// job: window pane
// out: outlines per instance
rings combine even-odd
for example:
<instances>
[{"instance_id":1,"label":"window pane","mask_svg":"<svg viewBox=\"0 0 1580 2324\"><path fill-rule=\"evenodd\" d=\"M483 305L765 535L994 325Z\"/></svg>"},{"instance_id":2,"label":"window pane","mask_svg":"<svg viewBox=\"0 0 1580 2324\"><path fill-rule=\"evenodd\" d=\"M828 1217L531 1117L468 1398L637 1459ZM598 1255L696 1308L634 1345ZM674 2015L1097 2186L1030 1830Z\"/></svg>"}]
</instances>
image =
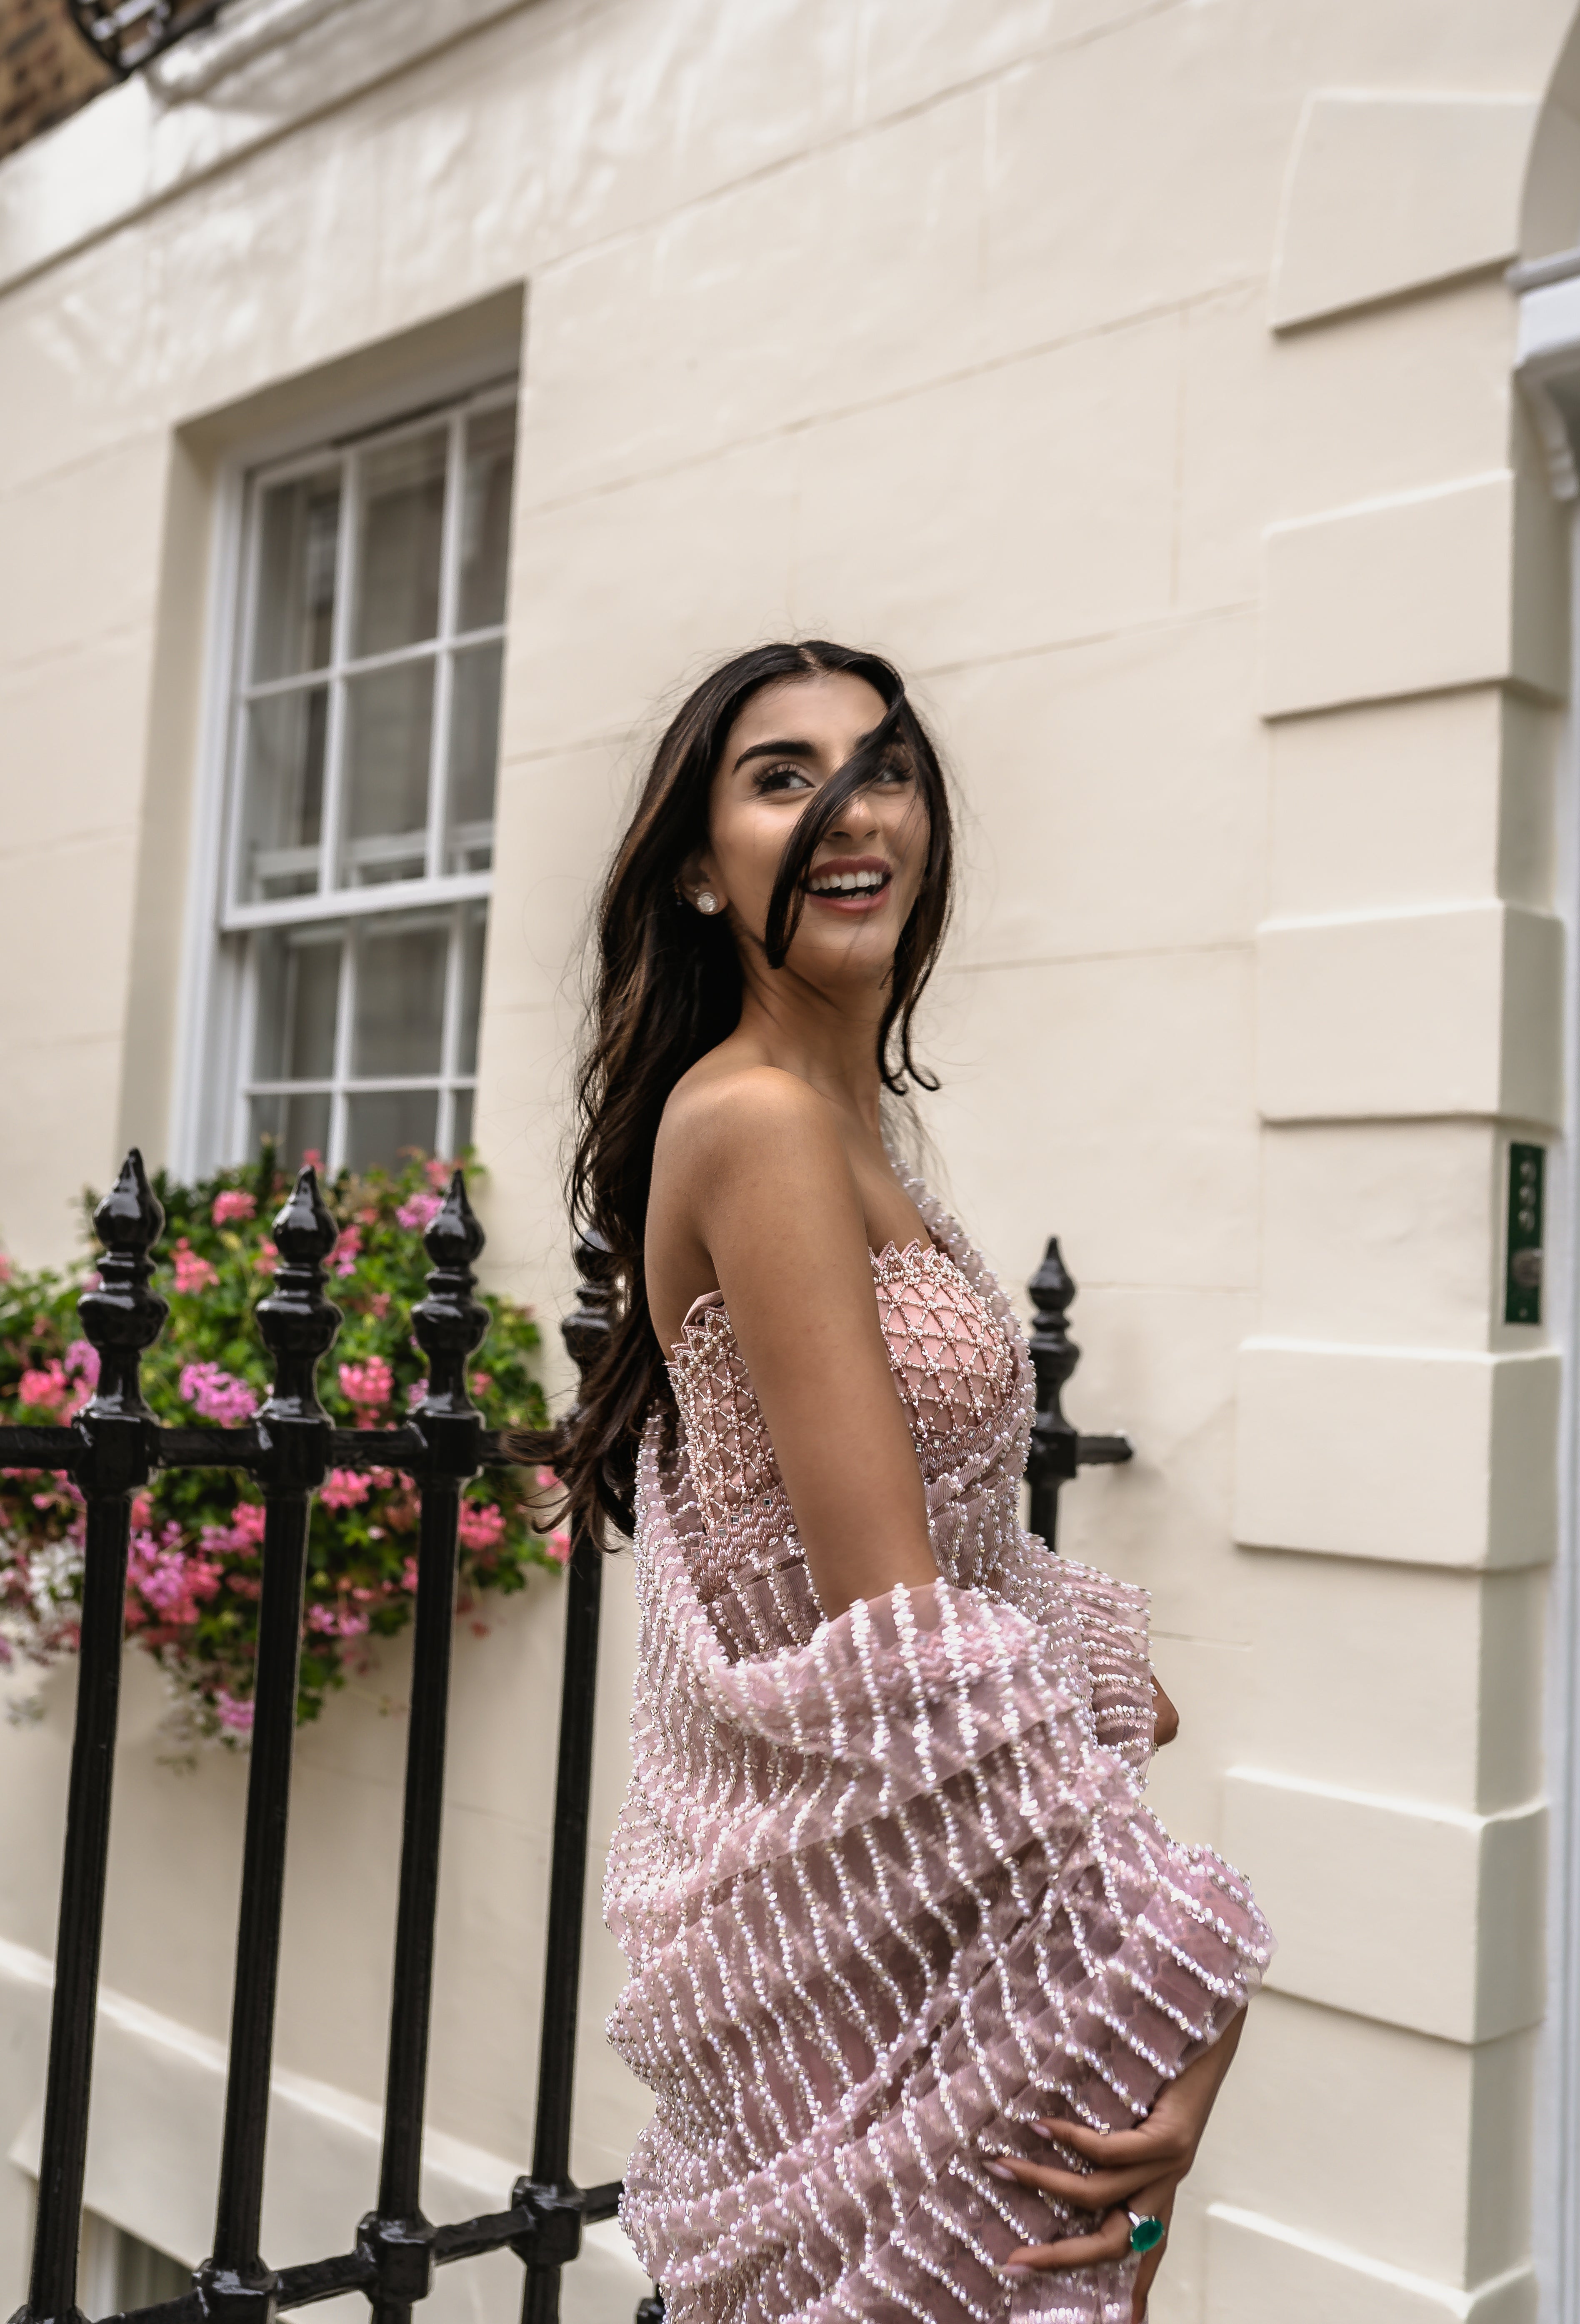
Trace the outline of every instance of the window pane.
<instances>
[{"instance_id":1,"label":"window pane","mask_svg":"<svg viewBox=\"0 0 1580 2324\"><path fill-rule=\"evenodd\" d=\"M262 494L257 607L251 676L255 680L272 679L326 667L330 659L340 496L338 466L269 488Z\"/></svg>"},{"instance_id":2,"label":"window pane","mask_svg":"<svg viewBox=\"0 0 1580 2324\"><path fill-rule=\"evenodd\" d=\"M448 928L441 923L392 931L368 930L362 935L357 959L353 1078L364 1079L437 1074L440 1068L445 979L448 945Z\"/></svg>"},{"instance_id":3,"label":"window pane","mask_svg":"<svg viewBox=\"0 0 1580 2324\"><path fill-rule=\"evenodd\" d=\"M428 1153L434 1149L438 1094L435 1091L411 1091L352 1096L348 1102L347 1165L354 1169L365 1169L378 1165L393 1168L404 1148L414 1148Z\"/></svg>"},{"instance_id":4,"label":"window pane","mask_svg":"<svg viewBox=\"0 0 1580 2324\"><path fill-rule=\"evenodd\" d=\"M461 531L458 625L462 632L504 622L515 431L513 406L482 412L468 421L466 433L466 466Z\"/></svg>"},{"instance_id":5,"label":"window pane","mask_svg":"<svg viewBox=\"0 0 1580 2324\"><path fill-rule=\"evenodd\" d=\"M436 635L439 623L441 545L448 431L441 428L367 454L362 466L354 655L362 656L390 650Z\"/></svg>"},{"instance_id":6,"label":"window pane","mask_svg":"<svg viewBox=\"0 0 1580 2324\"><path fill-rule=\"evenodd\" d=\"M245 715L245 758L240 893L247 900L314 892L318 887L328 704L328 689L314 687L266 697L249 706Z\"/></svg>"},{"instance_id":7,"label":"window pane","mask_svg":"<svg viewBox=\"0 0 1580 2324\"><path fill-rule=\"evenodd\" d=\"M309 940L265 931L254 938L258 947L257 1026L253 1079L259 1081L326 1080L333 1074L342 945L337 936L326 940Z\"/></svg>"},{"instance_id":8,"label":"window pane","mask_svg":"<svg viewBox=\"0 0 1580 2324\"><path fill-rule=\"evenodd\" d=\"M427 658L353 679L346 685L345 758L346 806L340 885L360 885L422 876L426 867L427 822L435 664Z\"/></svg>"},{"instance_id":9,"label":"window pane","mask_svg":"<svg viewBox=\"0 0 1580 2324\"><path fill-rule=\"evenodd\" d=\"M484 911L468 913L463 933L462 955L462 987L458 1053L454 1070L467 1076L476 1073L485 942L486 923Z\"/></svg>"},{"instance_id":10,"label":"window pane","mask_svg":"<svg viewBox=\"0 0 1580 2324\"><path fill-rule=\"evenodd\" d=\"M492 830L499 742L499 722L503 645L497 643L457 655L454 661L450 727L449 802L450 831L445 868L451 872L489 869L492 859Z\"/></svg>"},{"instance_id":11,"label":"window pane","mask_svg":"<svg viewBox=\"0 0 1580 2324\"><path fill-rule=\"evenodd\" d=\"M251 1101L251 1148L254 1153L266 1137L274 1140L282 1168L293 1172L310 1158L323 1166L328 1151L331 1098L327 1092L293 1096L265 1095Z\"/></svg>"},{"instance_id":12,"label":"window pane","mask_svg":"<svg viewBox=\"0 0 1580 2324\"><path fill-rule=\"evenodd\" d=\"M457 1156L466 1152L473 1141L474 1093L471 1090L457 1091L454 1101L453 1151Z\"/></svg>"}]
</instances>

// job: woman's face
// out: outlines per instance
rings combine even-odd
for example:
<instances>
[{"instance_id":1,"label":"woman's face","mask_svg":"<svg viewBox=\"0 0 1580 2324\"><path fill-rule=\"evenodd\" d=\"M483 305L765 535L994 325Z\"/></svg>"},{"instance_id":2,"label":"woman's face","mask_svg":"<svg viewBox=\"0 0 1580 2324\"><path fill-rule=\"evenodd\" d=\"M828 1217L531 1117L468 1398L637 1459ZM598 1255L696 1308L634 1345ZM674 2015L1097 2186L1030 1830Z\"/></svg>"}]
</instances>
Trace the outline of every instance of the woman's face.
<instances>
[{"instance_id":1,"label":"woman's face","mask_svg":"<svg viewBox=\"0 0 1580 2324\"><path fill-rule=\"evenodd\" d=\"M727 913L737 937L762 940L772 893L790 835L800 814L883 719L886 704L870 683L847 672L791 678L765 686L745 705L727 734L711 790L708 847L687 866L681 886L688 899L709 891ZM850 979L880 981L887 973L922 881L929 841L928 816L908 754L900 749L866 790L847 802L817 847L787 964L815 985Z\"/></svg>"}]
</instances>

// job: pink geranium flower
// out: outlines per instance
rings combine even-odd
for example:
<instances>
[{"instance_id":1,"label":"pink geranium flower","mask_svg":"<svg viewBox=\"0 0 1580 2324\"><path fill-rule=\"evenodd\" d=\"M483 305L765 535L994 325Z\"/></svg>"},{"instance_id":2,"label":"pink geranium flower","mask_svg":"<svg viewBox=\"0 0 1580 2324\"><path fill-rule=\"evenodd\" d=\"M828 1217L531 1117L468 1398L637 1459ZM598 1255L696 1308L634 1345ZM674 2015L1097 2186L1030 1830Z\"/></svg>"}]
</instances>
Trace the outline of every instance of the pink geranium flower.
<instances>
[{"instance_id":1,"label":"pink geranium flower","mask_svg":"<svg viewBox=\"0 0 1580 2324\"><path fill-rule=\"evenodd\" d=\"M251 1192L239 1188L225 1189L216 1197L210 1212L213 1224L222 1225L233 1221L249 1221L256 1214L256 1199Z\"/></svg>"},{"instance_id":2,"label":"pink geranium flower","mask_svg":"<svg viewBox=\"0 0 1580 2324\"><path fill-rule=\"evenodd\" d=\"M235 1733L248 1734L254 1729L254 1707L253 1701L235 1698L222 1687L216 1693L216 1709L222 1726Z\"/></svg>"},{"instance_id":3,"label":"pink geranium flower","mask_svg":"<svg viewBox=\"0 0 1580 2324\"><path fill-rule=\"evenodd\" d=\"M221 1567L204 1556L189 1554L183 1548L180 1525L171 1520L157 1537L148 1530L134 1535L128 1553L127 1593L139 1599L166 1624L186 1628L197 1621L201 1605L217 1595L222 1580Z\"/></svg>"},{"instance_id":4,"label":"pink geranium flower","mask_svg":"<svg viewBox=\"0 0 1580 2324\"><path fill-rule=\"evenodd\" d=\"M341 1364L338 1374L342 1392L362 1417L381 1411L388 1403L393 1388L393 1377L390 1365L383 1357L374 1354L363 1364Z\"/></svg>"},{"instance_id":5,"label":"pink geranium flower","mask_svg":"<svg viewBox=\"0 0 1580 2324\"><path fill-rule=\"evenodd\" d=\"M265 1277L272 1277L278 1271L279 1255L276 1245L270 1240L264 1240L253 1263L254 1271Z\"/></svg>"},{"instance_id":6,"label":"pink geranium flower","mask_svg":"<svg viewBox=\"0 0 1580 2324\"><path fill-rule=\"evenodd\" d=\"M261 1545L266 1519L264 1508L259 1504L237 1503L230 1525L211 1525L202 1527L199 1545L205 1555L215 1558L249 1558Z\"/></svg>"},{"instance_id":7,"label":"pink geranium flower","mask_svg":"<svg viewBox=\"0 0 1580 2324\"><path fill-rule=\"evenodd\" d=\"M338 1510L356 1506L366 1500L370 1490L369 1479L365 1475L348 1470L335 1470L329 1473L319 1491L319 1500L328 1508Z\"/></svg>"},{"instance_id":8,"label":"pink geranium flower","mask_svg":"<svg viewBox=\"0 0 1580 2324\"><path fill-rule=\"evenodd\" d=\"M354 1272L361 1250L362 1232L360 1226L354 1223L343 1230L338 1236L329 1261L336 1274L343 1277L347 1277Z\"/></svg>"},{"instance_id":9,"label":"pink geranium flower","mask_svg":"<svg viewBox=\"0 0 1580 2324\"><path fill-rule=\"evenodd\" d=\"M188 1238L182 1237L177 1242L173 1255L176 1292L180 1295L194 1294L214 1286L218 1281L218 1274L212 1263L192 1250Z\"/></svg>"},{"instance_id":10,"label":"pink geranium flower","mask_svg":"<svg viewBox=\"0 0 1580 2324\"><path fill-rule=\"evenodd\" d=\"M310 1630L327 1636L346 1637L360 1636L369 1629L369 1618L365 1613L347 1608L341 1609L318 1604L308 1609L307 1625Z\"/></svg>"},{"instance_id":11,"label":"pink geranium flower","mask_svg":"<svg viewBox=\"0 0 1580 2324\"><path fill-rule=\"evenodd\" d=\"M73 1392L61 1361L53 1358L45 1367L24 1370L21 1376L17 1394L23 1406L52 1414L60 1410Z\"/></svg>"},{"instance_id":12,"label":"pink geranium flower","mask_svg":"<svg viewBox=\"0 0 1580 2324\"><path fill-rule=\"evenodd\" d=\"M494 1548L503 1538L506 1529L506 1521L504 1513L497 1505L463 1501L459 1510L458 1527L460 1542L467 1548L476 1552Z\"/></svg>"},{"instance_id":13,"label":"pink geranium flower","mask_svg":"<svg viewBox=\"0 0 1580 2324\"><path fill-rule=\"evenodd\" d=\"M256 1415L257 1400L245 1384L213 1362L189 1364L183 1369L180 1379L180 1393L185 1401L195 1403L201 1417L228 1426L244 1425Z\"/></svg>"},{"instance_id":14,"label":"pink geranium flower","mask_svg":"<svg viewBox=\"0 0 1580 2324\"><path fill-rule=\"evenodd\" d=\"M444 1198L441 1194L419 1190L411 1194L396 1211L397 1222L406 1230L426 1231L443 1206Z\"/></svg>"},{"instance_id":15,"label":"pink geranium flower","mask_svg":"<svg viewBox=\"0 0 1580 2324\"><path fill-rule=\"evenodd\" d=\"M571 1536L569 1531L564 1527L557 1527L547 1538L544 1545L548 1555L557 1563L562 1566L568 1564L571 1553Z\"/></svg>"}]
</instances>

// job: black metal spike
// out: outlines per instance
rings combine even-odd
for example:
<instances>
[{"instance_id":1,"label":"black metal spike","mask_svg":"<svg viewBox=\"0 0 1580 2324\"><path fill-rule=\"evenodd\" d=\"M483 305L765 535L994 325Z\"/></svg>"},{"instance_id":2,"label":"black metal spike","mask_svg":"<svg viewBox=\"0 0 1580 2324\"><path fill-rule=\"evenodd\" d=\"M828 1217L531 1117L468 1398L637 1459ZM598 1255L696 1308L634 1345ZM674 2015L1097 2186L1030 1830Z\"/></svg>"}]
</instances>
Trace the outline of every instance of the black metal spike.
<instances>
[{"instance_id":1,"label":"black metal spike","mask_svg":"<svg viewBox=\"0 0 1580 2324\"><path fill-rule=\"evenodd\" d=\"M334 1342L342 1317L324 1292L324 1267L337 1231L308 1166L272 1225L281 1261L272 1292L256 1308L261 1333L275 1361L274 1386L257 1418L266 1508L253 1728L228 2076L213 2254L197 2275L205 2312L214 2324L271 2324L280 2294L280 2279L260 2256L259 2241L310 1496L327 1473L332 1431L317 1393L317 1367Z\"/></svg>"},{"instance_id":2,"label":"black metal spike","mask_svg":"<svg viewBox=\"0 0 1580 2324\"><path fill-rule=\"evenodd\" d=\"M166 1301L149 1288L152 1250L164 1225L163 1209L150 1187L139 1149L130 1149L113 1189L97 1204L93 1215L94 1231L103 1249L97 1286L84 1292L77 1304L86 1336L100 1356L99 1376L89 1410L97 1417L119 1416L151 1421L152 1416L141 1392L139 1368L143 1352L156 1339L169 1313Z\"/></svg>"},{"instance_id":3,"label":"black metal spike","mask_svg":"<svg viewBox=\"0 0 1580 2324\"><path fill-rule=\"evenodd\" d=\"M1069 1336L1066 1316L1077 1289L1063 1260L1057 1237L1049 1239L1042 1262L1028 1286L1036 1314L1029 1343L1036 1380L1036 1414L1025 1472L1030 1489L1030 1528L1051 1548L1056 1548L1059 1489L1082 1466L1123 1464L1133 1458L1133 1448L1125 1434L1083 1435L1062 1413L1062 1392L1080 1360L1080 1348Z\"/></svg>"},{"instance_id":4,"label":"black metal spike","mask_svg":"<svg viewBox=\"0 0 1580 2324\"><path fill-rule=\"evenodd\" d=\"M474 1264L484 1248L485 1235L468 1201L463 1171L455 1170L444 1204L425 1231L424 1245L433 1264L424 1299L411 1310L414 1333L430 1363L429 1380L420 1415L423 1419L474 1412L465 1378L467 1361L485 1335L492 1319L488 1308L473 1296L476 1280Z\"/></svg>"},{"instance_id":5,"label":"black metal spike","mask_svg":"<svg viewBox=\"0 0 1580 2324\"><path fill-rule=\"evenodd\" d=\"M322 1200L315 1170L310 1165L301 1168L290 1198L273 1221L273 1236L281 1260L271 1293L258 1304L256 1314L261 1334L275 1361L276 1379L261 1417L263 1422L291 1420L323 1421L326 1416L317 1393L316 1369L337 1338L343 1314L325 1295L325 1263L338 1237L336 1224Z\"/></svg>"},{"instance_id":6,"label":"black metal spike","mask_svg":"<svg viewBox=\"0 0 1580 2324\"><path fill-rule=\"evenodd\" d=\"M582 1381L586 1379L607 1339L616 1292L609 1246L604 1237L590 1226L577 1234L572 1250L577 1272L577 1304L560 1323L561 1338Z\"/></svg>"},{"instance_id":7,"label":"black metal spike","mask_svg":"<svg viewBox=\"0 0 1580 2324\"><path fill-rule=\"evenodd\" d=\"M168 1305L149 1288L152 1249L163 1224L163 1213L149 1186L141 1153L130 1150L115 1186L94 1211L94 1227L103 1250L98 1282L78 1303L84 1330L100 1360L96 1393L76 1424L75 1474L86 1501L82 1610L76 1715L63 1858L51 2040L30 2297L19 2317L29 2324L77 2324L76 2282L116 1732L131 1494L147 1481L157 1456L157 1430L141 1391L140 1360L164 1323Z\"/></svg>"},{"instance_id":8,"label":"black metal spike","mask_svg":"<svg viewBox=\"0 0 1580 2324\"><path fill-rule=\"evenodd\" d=\"M1062 1413L1062 1390L1079 1360L1080 1350L1067 1333L1067 1313L1076 1288L1064 1263L1057 1237L1049 1238L1042 1262L1028 1285L1036 1315L1029 1343L1036 1380L1036 1415L1026 1471L1030 1490L1030 1526L1051 1547L1056 1546L1058 1488L1076 1475L1078 1457L1078 1433Z\"/></svg>"},{"instance_id":9,"label":"black metal spike","mask_svg":"<svg viewBox=\"0 0 1580 2324\"><path fill-rule=\"evenodd\" d=\"M566 1599L561 1700L550 1897L538 2067L538 2091L531 2176L513 2188L512 2200L536 2210L540 2224L535 2237L518 2247L528 2263L522 2312L522 2324L558 2324L562 2268L577 2255L587 2200L568 2177L585 1898L603 1562L596 1545L579 1523L574 1529ZM608 1244L590 1228L574 1244L578 1277L577 1304L561 1323L562 1338L583 1383L605 1342L615 1291Z\"/></svg>"},{"instance_id":10,"label":"black metal spike","mask_svg":"<svg viewBox=\"0 0 1580 2324\"><path fill-rule=\"evenodd\" d=\"M430 2291L438 2254L436 2233L419 2200L430 2029L461 1488L482 1464L482 1418L469 1398L465 1367L493 1321L488 1307L472 1295L485 1234L468 1202L463 1173L457 1168L423 1240L432 1266L424 1299L412 1309L413 1332L430 1363L426 1391L412 1421L423 1445L420 1471L422 1489L404 1815L378 2204L358 2225L358 2245L372 2266L374 2324L407 2324L412 2306Z\"/></svg>"}]
</instances>

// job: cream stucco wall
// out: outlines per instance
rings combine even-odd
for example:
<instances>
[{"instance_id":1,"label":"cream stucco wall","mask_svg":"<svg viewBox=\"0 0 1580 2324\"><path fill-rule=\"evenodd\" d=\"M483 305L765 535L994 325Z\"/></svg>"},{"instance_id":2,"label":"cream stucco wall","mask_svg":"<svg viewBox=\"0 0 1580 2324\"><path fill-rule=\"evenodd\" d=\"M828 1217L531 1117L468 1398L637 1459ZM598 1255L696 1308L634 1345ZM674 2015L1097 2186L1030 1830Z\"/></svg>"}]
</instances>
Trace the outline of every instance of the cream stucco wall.
<instances>
[{"instance_id":1,"label":"cream stucco wall","mask_svg":"<svg viewBox=\"0 0 1580 2324\"><path fill-rule=\"evenodd\" d=\"M1077 1416L1132 1431L1140 1457L1067 1496L1067 1544L1153 1590L1160 1664L1185 1719L1155 1793L1177 1829L1227 1848L1256 1878L1283 1944L1178 2225L1158 2324L1529 2318L1546 1924L1542 1682L1561 1388L1555 1342L1498 1322L1502 1173L1511 1133L1555 1139L1566 1106L1554 793L1567 676L1566 524L1516 388L1509 263L1580 241L1580 127L1568 0L340 0L275 47L240 41L258 5L0 167L0 1230L23 1253L60 1249L69 1194L131 1138L172 1151L195 1044L189 897L201 858L212 569L234 462L519 345L523 389L505 733L479 1107L494 1278L554 1311L567 1284L555 1177L581 918L644 737L686 677L744 641L792 629L874 642L911 672L961 774L968 888L929 1033L945 1086L927 1115L956 1202L1013 1281L1056 1229L1079 1281ZM240 1770L159 1766L150 1678L134 1657L105 1970L113 1991L89 2200L196 2259L204 2214L141 2120L164 2121L203 2172L234 1910ZM461 1655L432 2107L446 2204L526 2150L559 1607L547 1582ZM402 1735L372 1699L342 1699L302 1746L288 1918L270 2251L295 2257L369 2199ZM0 1735L0 2024L18 2064L0 2087L0 2263L17 2278L70 1691L62 1674L42 1728ZM618 1963L591 1938L579 2166L614 2171L637 2106L596 2036ZM605 1650L599 1812L617 1794L630 1624L619 1580ZM577 2293L588 2317L627 2309L610 2252Z\"/></svg>"}]
</instances>

